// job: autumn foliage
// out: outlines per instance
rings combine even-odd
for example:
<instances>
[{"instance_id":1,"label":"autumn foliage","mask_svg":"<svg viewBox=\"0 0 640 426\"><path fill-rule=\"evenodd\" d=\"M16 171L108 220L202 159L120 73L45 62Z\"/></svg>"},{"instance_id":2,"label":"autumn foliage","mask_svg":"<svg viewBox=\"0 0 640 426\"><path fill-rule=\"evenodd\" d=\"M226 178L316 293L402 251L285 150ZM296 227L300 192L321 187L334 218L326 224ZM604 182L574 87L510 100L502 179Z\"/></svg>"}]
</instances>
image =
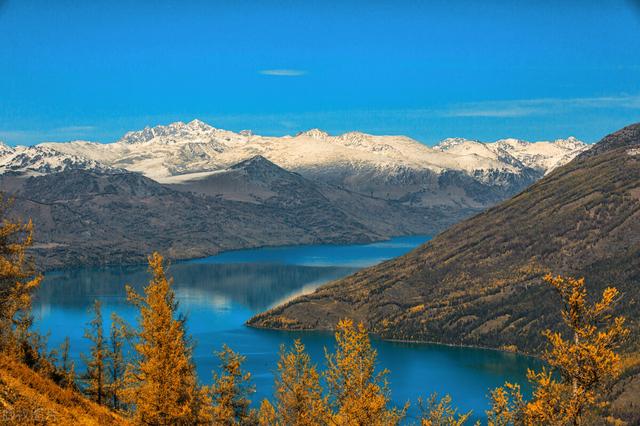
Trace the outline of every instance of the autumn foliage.
<instances>
[{"instance_id":1,"label":"autumn foliage","mask_svg":"<svg viewBox=\"0 0 640 426\"><path fill-rule=\"evenodd\" d=\"M321 425L325 423L329 416L329 410L327 402L323 395L323 391L320 381L321 375L312 363L309 355L305 352L305 348L300 340L295 340L293 346L289 351L282 346L278 363L278 373L275 380L275 407L267 400L263 401L260 411L261 425L278 426L293 424L303 426Z\"/></svg>"},{"instance_id":2,"label":"autumn foliage","mask_svg":"<svg viewBox=\"0 0 640 426\"><path fill-rule=\"evenodd\" d=\"M128 299L140 309L140 327L134 345L136 354L126 373L127 388L124 395L127 402L135 406L135 419L138 423L153 425L191 424L201 415L193 409L200 406L198 400L203 397L197 383L195 370L191 357L191 349L187 342L183 321L177 317L177 304L170 280L164 272L163 258L156 252L149 259L149 270L152 275L152 279L144 290L144 296L138 295L131 287L127 286Z\"/></svg>"},{"instance_id":3,"label":"autumn foliage","mask_svg":"<svg viewBox=\"0 0 640 426\"><path fill-rule=\"evenodd\" d=\"M250 408L250 395L256 391L250 383L251 374L244 371L242 367L245 357L238 354L225 345L222 350L217 354L220 361L221 373L214 373L210 392L213 404L211 408L212 419L214 424L234 426L257 424L257 413Z\"/></svg>"},{"instance_id":4,"label":"autumn foliage","mask_svg":"<svg viewBox=\"0 0 640 426\"><path fill-rule=\"evenodd\" d=\"M99 404L105 403L106 391L106 364L107 352L106 343L103 330L103 320L102 315L101 304L97 299L91 309L94 315L93 319L89 322L89 327L85 332L85 337L91 341L90 354L83 357L86 365L86 372L82 378L85 383L84 392L92 399Z\"/></svg>"},{"instance_id":5,"label":"autumn foliage","mask_svg":"<svg viewBox=\"0 0 640 426\"><path fill-rule=\"evenodd\" d=\"M30 220L25 223L9 219L7 213L10 203L0 192L0 351L13 352L17 357L25 358L25 345L29 337L28 330L31 324L31 300L32 294L39 285L42 277L36 273L27 256L27 252L33 241L33 225Z\"/></svg>"},{"instance_id":6,"label":"autumn foliage","mask_svg":"<svg viewBox=\"0 0 640 426\"><path fill-rule=\"evenodd\" d=\"M547 329L544 333L550 346L543 356L550 368L538 372L528 371L528 378L534 390L532 400L524 402L517 385L509 384L492 392L492 409L488 412L490 425L516 424L537 425L583 425L606 406L605 397L610 386L621 370L620 357L616 351L629 332L624 326L625 318L612 316L612 308L620 294L613 287L605 288L599 301L589 304L585 280L548 275L543 279L557 290L563 301L562 319L572 334L567 337Z\"/></svg>"}]
</instances>

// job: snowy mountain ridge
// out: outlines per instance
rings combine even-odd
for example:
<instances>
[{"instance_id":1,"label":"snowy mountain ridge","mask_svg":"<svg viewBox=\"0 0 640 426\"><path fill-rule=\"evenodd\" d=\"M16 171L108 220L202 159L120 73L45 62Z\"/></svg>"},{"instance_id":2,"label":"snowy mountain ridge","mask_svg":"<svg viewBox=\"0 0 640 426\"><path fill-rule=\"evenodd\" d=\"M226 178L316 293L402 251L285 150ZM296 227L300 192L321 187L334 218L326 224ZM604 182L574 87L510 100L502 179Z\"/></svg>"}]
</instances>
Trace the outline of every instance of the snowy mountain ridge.
<instances>
[{"instance_id":1,"label":"snowy mountain ridge","mask_svg":"<svg viewBox=\"0 0 640 426\"><path fill-rule=\"evenodd\" d=\"M454 153L460 155L476 155L499 159L513 165L513 158L524 166L547 173L560 166L564 165L580 153L586 150L591 146L571 136L566 139L557 139L553 141L546 141L530 142L513 138L501 139L491 143L487 143L461 138L449 138L442 141L433 148L441 151Z\"/></svg>"},{"instance_id":2,"label":"snowy mountain ridge","mask_svg":"<svg viewBox=\"0 0 640 426\"><path fill-rule=\"evenodd\" d=\"M249 130L238 133L213 127L199 120L194 120L188 123L179 122L128 132L118 141L106 144L82 141L58 143L44 143L31 147L9 147L0 144L0 172L48 173L70 168L124 169L141 173L160 182L177 177L188 180L191 173L211 172L224 169L244 160L260 155L283 168L323 180L335 180L337 176L365 175L392 182L402 183L403 176L413 173L429 173L437 176L450 171L460 172L484 183L501 184L505 175L521 175L532 169L543 174L570 160L590 146L571 137L553 141L529 142L516 139L503 139L489 143L459 138L449 138L432 148L405 136L378 136L355 131L333 136L319 129L313 129L291 136L275 137L254 135Z\"/></svg>"},{"instance_id":3,"label":"snowy mountain ridge","mask_svg":"<svg viewBox=\"0 0 640 426\"><path fill-rule=\"evenodd\" d=\"M46 145L26 146L20 146L13 148L0 143L0 175L10 173L26 173L32 175L41 175L59 172L67 170L93 170L103 172L119 172L120 170L104 164L98 161L81 156L62 152Z\"/></svg>"}]
</instances>

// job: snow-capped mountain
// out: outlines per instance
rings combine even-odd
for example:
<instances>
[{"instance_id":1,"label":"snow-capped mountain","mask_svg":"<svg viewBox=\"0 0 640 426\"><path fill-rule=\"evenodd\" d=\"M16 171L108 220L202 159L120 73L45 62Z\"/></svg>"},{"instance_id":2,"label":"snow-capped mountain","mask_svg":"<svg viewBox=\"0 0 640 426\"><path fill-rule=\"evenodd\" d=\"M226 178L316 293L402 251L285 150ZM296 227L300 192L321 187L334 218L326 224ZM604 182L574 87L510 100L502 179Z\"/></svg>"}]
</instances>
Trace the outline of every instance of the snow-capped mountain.
<instances>
[{"instance_id":1,"label":"snow-capped mountain","mask_svg":"<svg viewBox=\"0 0 640 426\"><path fill-rule=\"evenodd\" d=\"M29 146L30 147L21 146L12 148L0 143L0 174L15 173L20 173L34 175L48 174L68 170L80 170L117 171L117 170L95 160L73 154L65 153L45 145Z\"/></svg>"},{"instance_id":2,"label":"snow-capped mountain","mask_svg":"<svg viewBox=\"0 0 640 426\"><path fill-rule=\"evenodd\" d=\"M245 131L237 133L212 127L198 120L187 123L179 122L127 133L119 141L109 144L102 144L86 142L46 143L42 145L63 153L83 157L109 165L139 172L156 179L188 173L217 170L257 155L261 155L284 168L297 171L327 167L334 169L343 165L372 167L391 171L405 167L420 170L425 169L435 172L455 170L471 173L481 170L498 170L517 174L524 166L546 171L585 149L587 145L573 138L551 142L539 142L531 143L514 139L504 139L489 144L463 139L446 139L433 149L405 136L377 136L353 131L334 137L321 130L313 129L293 136L275 137L258 136Z\"/></svg>"},{"instance_id":3,"label":"snow-capped mountain","mask_svg":"<svg viewBox=\"0 0 640 426\"><path fill-rule=\"evenodd\" d=\"M434 149L459 155L470 155L496 159L520 167L527 167L547 173L560 166L565 164L582 152L589 149L589 145L572 137L550 141L529 142L513 138L503 139L490 143L483 143L478 141L461 138L448 138L439 143Z\"/></svg>"},{"instance_id":4,"label":"snow-capped mountain","mask_svg":"<svg viewBox=\"0 0 640 426\"><path fill-rule=\"evenodd\" d=\"M62 143L44 143L31 148L19 147L0 155L0 172L15 171L46 173L72 168L124 169L140 173L160 182L172 183L197 179L259 155L287 170L299 173L308 178L343 187L359 193L421 206L445 205L481 208L496 202L524 188L558 165L565 163L589 146L573 138L548 142L528 142L509 138L487 143L458 138L447 139L432 148L405 136L381 136L355 132L334 136L316 128L293 136L273 137L255 135L248 131L237 133L213 127L199 120L187 123L179 122L126 133L118 142L106 144L81 141Z\"/></svg>"},{"instance_id":5,"label":"snow-capped mountain","mask_svg":"<svg viewBox=\"0 0 640 426\"><path fill-rule=\"evenodd\" d=\"M13 151L13 148L10 147L1 141L0 142L0 158L6 155L7 155Z\"/></svg>"}]
</instances>

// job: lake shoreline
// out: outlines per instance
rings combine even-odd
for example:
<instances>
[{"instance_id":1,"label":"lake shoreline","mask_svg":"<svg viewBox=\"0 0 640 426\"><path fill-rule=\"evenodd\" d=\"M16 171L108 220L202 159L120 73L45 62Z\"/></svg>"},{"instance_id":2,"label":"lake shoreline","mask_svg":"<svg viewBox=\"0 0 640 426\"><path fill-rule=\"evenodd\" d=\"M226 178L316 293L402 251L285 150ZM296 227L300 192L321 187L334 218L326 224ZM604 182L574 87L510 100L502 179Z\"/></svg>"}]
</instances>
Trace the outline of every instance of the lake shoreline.
<instances>
[{"instance_id":1,"label":"lake shoreline","mask_svg":"<svg viewBox=\"0 0 640 426\"><path fill-rule=\"evenodd\" d=\"M396 238L405 238L426 236L423 234L403 234L401 235L393 235L378 239L360 240L343 239L325 243L321 240L302 244L298 244L292 241L281 244L253 245L242 246L228 249L207 251L201 255L189 256L170 256L165 253L161 253L170 264L179 264L192 262L196 263L201 260L225 254L247 250L255 250L264 249L304 247L320 245L325 246L334 246L351 245L355 246L372 244L390 241ZM70 263L66 266L61 266L37 268L37 273L41 274L76 270L87 268L137 267L147 265L147 262L138 254L135 261L128 262L121 259L112 262L108 261L100 263Z\"/></svg>"},{"instance_id":2,"label":"lake shoreline","mask_svg":"<svg viewBox=\"0 0 640 426\"><path fill-rule=\"evenodd\" d=\"M520 350L514 351L488 346L479 345L461 344L450 343L435 341L420 340L394 339L384 338L375 333L368 333L377 340L392 343L402 343L420 345L433 345L460 348L467 348L493 351L505 354L510 354L532 358L538 360L542 360L541 356L533 353L528 353ZM300 334L317 332L326 333L331 333L336 330L329 328L290 329L282 328L275 328L260 326L248 323L249 319L244 325L249 328L257 330L261 330L294 333L300 333Z\"/></svg>"}]
</instances>

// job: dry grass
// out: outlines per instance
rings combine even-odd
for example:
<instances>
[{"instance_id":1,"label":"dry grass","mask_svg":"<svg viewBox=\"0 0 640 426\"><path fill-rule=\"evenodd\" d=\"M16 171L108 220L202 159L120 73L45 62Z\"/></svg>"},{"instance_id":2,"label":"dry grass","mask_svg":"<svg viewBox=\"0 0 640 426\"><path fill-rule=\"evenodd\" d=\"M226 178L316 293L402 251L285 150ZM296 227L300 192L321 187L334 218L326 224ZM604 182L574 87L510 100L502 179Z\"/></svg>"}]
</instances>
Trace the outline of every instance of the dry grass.
<instances>
[{"instance_id":1,"label":"dry grass","mask_svg":"<svg viewBox=\"0 0 640 426\"><path fill-rule=\"evenodd\" d=\"M41 376L24 365L4 355L0 355L0 425L126 425L130 424L126 419L90 401L75 391L61 388L50 380Z\"/></svg>"}]
</instances>

